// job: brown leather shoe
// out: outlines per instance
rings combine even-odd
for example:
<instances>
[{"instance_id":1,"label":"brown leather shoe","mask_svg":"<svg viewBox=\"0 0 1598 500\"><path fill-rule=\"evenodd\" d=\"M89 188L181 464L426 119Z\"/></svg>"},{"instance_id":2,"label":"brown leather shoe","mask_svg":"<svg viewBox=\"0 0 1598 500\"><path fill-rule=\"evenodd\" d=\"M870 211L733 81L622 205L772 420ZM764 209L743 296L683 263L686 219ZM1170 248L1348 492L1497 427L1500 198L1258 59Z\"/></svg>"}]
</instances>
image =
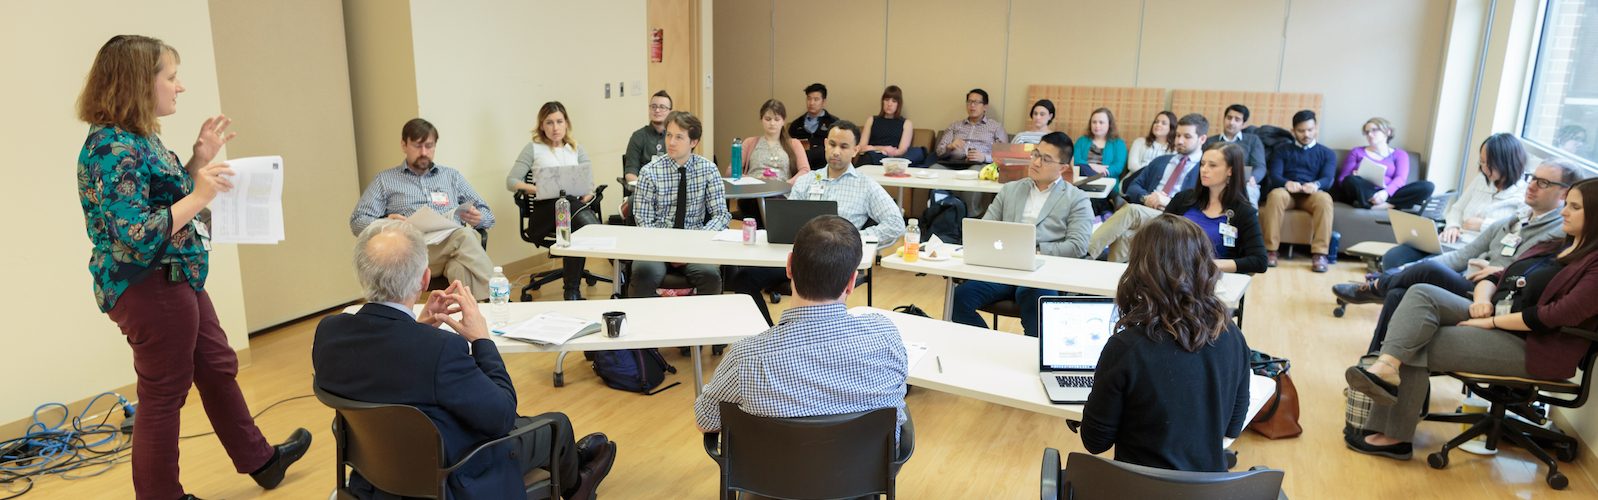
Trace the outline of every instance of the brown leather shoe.
<instances>
[{"instance_id":1,"label":"brown leather shoe","mask_svg":"<svg viewBox=\"0 0 1598 500\"><path fill-rule=\"evenodd\" d=\"M1278 252L1274 251L1267 251L1267 263L1268 267L1273 268L1278 267Z\"/></svg>"},{"instance_id":2,"label":"brown leather shoe","mask_svg":"<svg viewBox=\"0 0 1598 500\"><path fill-rule=\"evenodd\" d=\"M590 439L596 435L585 437L579 445L579 458L582 463L579 467L580 486L566 497L573 500L591 500L596 498L597 488L610 471L614 463L617 450L616 442L604 440L603 434L597 434L602 441ZM586 447L588 453L584 453Z\"/></svg>"},{"instance_id":3,"label":"brown leather shoe","mask_svg":"<svg viewBox=\"0 0 1598 500\"><path fill-rule=\"evenodd\" d=\"M1329 267L1327 257L1325 254L1312 254L1312 271L1318 273L1323 273L1328 272Z\"/></svg>"}]
</instances>

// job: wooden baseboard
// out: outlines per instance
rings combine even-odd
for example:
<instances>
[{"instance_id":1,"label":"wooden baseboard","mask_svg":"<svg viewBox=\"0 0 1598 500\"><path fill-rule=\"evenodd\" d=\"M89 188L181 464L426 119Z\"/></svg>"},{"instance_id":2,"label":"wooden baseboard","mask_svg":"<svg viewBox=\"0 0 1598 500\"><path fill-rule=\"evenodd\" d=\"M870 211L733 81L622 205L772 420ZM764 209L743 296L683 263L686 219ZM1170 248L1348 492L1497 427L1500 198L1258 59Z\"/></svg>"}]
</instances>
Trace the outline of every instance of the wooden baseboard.
<instances>
[{"instance_id":1,"label":"wooden baseboard","mask_svg":"<svg viewBox=\"0 0 1598 500\"><path fill-rule=\"evenodd\" d=\"M28 431L28 427L33 423L33 415L28 416L11 422L0 423L0 440L7 440L22 436ZM112 392L120 395L134 405L138 402L136 391L136 383L130 383L123 386L110 389L105 392ZM69 415L78 415L99 393L95 394L73 402L66 403ZM253 355L250 348L244 348L236 351L239 363L240 369L250 366L253 360ZM41 413L40 417L47 420L52 420L59 417L59 408L53 412ZM95 410L102 410L109 407L106 402L102 400ZM112 416L109 421L118 422L122 418L118 416ZM90 416L97 417L99 412Z\"/></svg>"}]
</instances>

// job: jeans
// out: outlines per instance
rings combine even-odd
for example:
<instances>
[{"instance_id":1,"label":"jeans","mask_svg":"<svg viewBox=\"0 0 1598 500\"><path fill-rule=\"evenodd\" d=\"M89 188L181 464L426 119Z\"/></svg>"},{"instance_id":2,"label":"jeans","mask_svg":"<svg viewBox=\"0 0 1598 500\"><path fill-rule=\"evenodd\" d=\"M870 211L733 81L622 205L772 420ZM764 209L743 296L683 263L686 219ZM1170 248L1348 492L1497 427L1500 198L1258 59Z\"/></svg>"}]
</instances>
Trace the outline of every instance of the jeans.
<instances>
[{"instance_id":1,"label":"jeans","mask_svg":"<svg viewBox=\"0 0 1598 500\"><path fill-rule=\"evenodd\" d=\"M1025 334L1034 337L1039 336L1039 298L1045 296L1060 295L1058 291L1009 285L971 280L963 283L955 288L951 321L972 326L988 328L977 309L1007 299L1017 301L1021 311L1020 320Z\"/></svg>"}]
</instances>

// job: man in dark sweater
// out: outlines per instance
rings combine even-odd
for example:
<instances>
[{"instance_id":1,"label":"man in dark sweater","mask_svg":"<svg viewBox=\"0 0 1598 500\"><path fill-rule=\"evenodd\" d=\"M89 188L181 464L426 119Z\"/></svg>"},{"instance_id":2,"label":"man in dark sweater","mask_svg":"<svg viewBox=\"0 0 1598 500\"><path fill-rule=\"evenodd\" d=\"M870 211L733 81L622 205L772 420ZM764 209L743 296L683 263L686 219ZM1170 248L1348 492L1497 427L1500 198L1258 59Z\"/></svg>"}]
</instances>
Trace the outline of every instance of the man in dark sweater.
<instances>
[{"instance_id":1,"label":"man in dark sweater","mask_svg":"<svg viewBox=\"0 0 1598 500\"><path fill-rule=\"evenodd\" d=\"M806 154L810 165L826 165L824 146L830 127L840 119L830 114L825 108L828 91L825 85L818 83L812 83L804 89L805 95L806 113L795 119L789 126L789 136L806 144Z\"/></svg>"},{"instance_id":2,"label":"man in dark sweater","mask_svg":"<svg viewBox=\"0 0 1598 500\"><path fill-rule=\"evenodd\" d=\"M1333 201L1327 190L1332 186L1335 174L1336 154L1331 149L1317 143L1318 127L1315 112L1303 109L1293 115L1293 131L1295 142L1278 147L1270 159L1264 190L1267 194L1261 203L1260 218L1269 267L1276 267L1283 218L1288 209L1308 211L1312 222L1311 251L1313 272L1323 273L1328 270L1327 255L1330 246L1333 212Z\"/></svg>"}]
</instances>

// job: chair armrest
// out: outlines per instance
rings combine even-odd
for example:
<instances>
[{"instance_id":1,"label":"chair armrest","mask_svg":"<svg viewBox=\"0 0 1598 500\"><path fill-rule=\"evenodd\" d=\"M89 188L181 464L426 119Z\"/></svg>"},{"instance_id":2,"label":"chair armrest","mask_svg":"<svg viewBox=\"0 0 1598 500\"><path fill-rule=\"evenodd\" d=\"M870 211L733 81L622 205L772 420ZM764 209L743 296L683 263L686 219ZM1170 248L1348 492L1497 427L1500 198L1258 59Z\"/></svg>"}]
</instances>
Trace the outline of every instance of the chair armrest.
<instances>
[{"instance_id":1,"label":"chair armrest","mask_svg":"<svg viewBox=\"0 0 1598 500\"><path fill-rule=\"evenodd\" d=\"M720 451L719 432L705 432L703 435L703 445L707 455L717 463L722 464L724 458Z\"/></svg>"},{"instance_id":2,"label":"chair armrest","mask_svg":"<svg viewBox=\"0 0 1598 500\"><path fill-rule=\"evenodd\" d=\"M904 425L900 427L899 439L896 457L892 463L895 469L904 464L913 454L915 448L915 444L913 420L907 413L907 419Z\"/></svg>"},{"instance_id":3,"label":"chair armrest","mask_svg":"<svg viewBox=\"0 0 1598 500\"><path fill-rule=\"evenodd\" d=\"M1080 427L1082 424L1082 422L1078 420L1073 420L1067 419L1066 424L1067 428L1072 432L1078 434L1080 433Z\"/></svg>"},{"instance_id":4,"label":"chair armrest","mask_svg":"<svg viewBox=\"0 0 1598 500\"><path fill-rule=\"evenodd\" d=\"M1560 330L1563 333L1579 337L1591 341L1598 342L1598 333L1592 330L1588 330L1575 327L1565 327Z\"/></svg>"},{"instance_id":5,"label":"chair armrest","mask_svg":"<svg viewBox=\"0 0 1598 500\"><path fill-rule=\"evenodd\" d=\"M550 427L553 435L555 420L547 417L538 418L527 424L512 430L504 436L482 443L476 446L466 455L454 464L445 469L447 473L452 473L455 469L468 462L480 452L486 449L502 443L542 427ZM552 456L552 460L558 457Z\"/></svg>"},{"instance_id":6,"label":"chair armrest","mask_svg":"<svg viewBox=\"0 0 1598 500\"><path fill-rule=\"evenodd\" d=\"M1040 500L1057 500L1061 497L1060 493L1061 459L1059 451L1053 448L1045 448L1042 463L1040 486Z\"/></svg>"}]
</instances>

